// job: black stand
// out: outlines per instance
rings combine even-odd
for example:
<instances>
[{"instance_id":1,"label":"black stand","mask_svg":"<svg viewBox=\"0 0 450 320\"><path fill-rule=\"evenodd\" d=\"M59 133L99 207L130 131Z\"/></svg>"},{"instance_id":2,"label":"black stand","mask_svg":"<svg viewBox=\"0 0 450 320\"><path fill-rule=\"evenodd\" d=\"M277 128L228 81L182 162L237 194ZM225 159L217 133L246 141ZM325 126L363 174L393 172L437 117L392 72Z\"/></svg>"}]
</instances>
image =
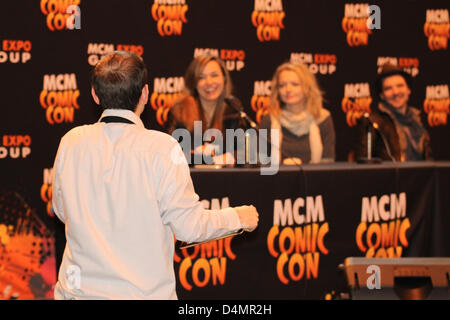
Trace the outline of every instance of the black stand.
<instances>
[{"instance_id":1,"label":"black stand","mask_svg":"<svg viewBox=\"0 0 450 320\"><path fill-rule=\"evenodd\" d=\"M370 126L367 133L367 157L358 158L356 161L358 162L356 163L367 164L378 164L382 162L382 161L380 158L372 157L372 129Z\"/></svg>"},{"instance_id":2,"label":"black stand","mask_svg":"<svg viewBox=\"0 0 450 320\"><path fill-rule=\"evenodd\" d=\"M382 159L378 158L359 158L355 161L358 163L363 164L378 164L382 162Z\"/></svg>"}]
</instances>

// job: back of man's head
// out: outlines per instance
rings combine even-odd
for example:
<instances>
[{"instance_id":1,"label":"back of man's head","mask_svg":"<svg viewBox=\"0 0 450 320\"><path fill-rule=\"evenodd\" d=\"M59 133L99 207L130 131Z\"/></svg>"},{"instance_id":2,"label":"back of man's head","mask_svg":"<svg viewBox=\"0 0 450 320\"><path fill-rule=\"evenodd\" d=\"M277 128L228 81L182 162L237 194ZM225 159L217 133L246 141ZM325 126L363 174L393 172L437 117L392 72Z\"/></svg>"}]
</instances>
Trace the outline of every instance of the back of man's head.
<instances>
[{"instance_id":1,"label":"back of man's head","mask_svg":"<svg viewBox=\"0 0 450 320\"><path fill-rule=\"evenodd\" d=\"M125 52L117 51L108 55L97 63L91 74L91 83L100 102L100 105L105 109L125 109L134 111L141 95L143 88L147 82L148 78L147 69L142 58L131 52Z\"/></svg>"}]
</instances>

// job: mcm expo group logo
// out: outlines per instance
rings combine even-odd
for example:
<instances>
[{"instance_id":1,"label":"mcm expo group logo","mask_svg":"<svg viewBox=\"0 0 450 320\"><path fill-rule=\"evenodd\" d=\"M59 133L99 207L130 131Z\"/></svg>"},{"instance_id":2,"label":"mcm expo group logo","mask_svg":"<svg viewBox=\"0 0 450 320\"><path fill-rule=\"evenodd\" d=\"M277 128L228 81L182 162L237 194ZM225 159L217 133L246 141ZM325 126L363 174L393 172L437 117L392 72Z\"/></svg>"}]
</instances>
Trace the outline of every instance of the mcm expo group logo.
<instances>
[{"instance_id":1,"label":"mcm expo group logo","mask_svg":"<svg viewBox=\"0 0 450 320\"><path fill-rule=\"evenodd\" d=\"M304 64L308 67L309 71L313 74L330 75L336 73L336 67L338 59L336 54L311 53L301 52L292 52L290 56L291 63Z\"/></svg>"},{"instance_id":2,"label":"mcm expo group logo","mask_svg":"<svg viewBox=\"0 0 450 320\"><path fill-rule=\"evenodd\" d=\"M416 57L395 57L385 56L381 56L377 58L377 73L380 73L383 65L388 63L398 67L404 71L410 74L414 79L419 73L420 60Z\"/></svg>"},{"instance_id":3,"label":"mcm expo group logo","mask_svg":"<svg viewBox=\"0 0 450 320\"><path fill-rule=\"evenodd\" d=\"M17 40L5 39L1 41L0 52L0 64L8 62L14 64L20 63L24 64L31 60L32 54L31 56L32 42L29 40Z\"/></svg>"},{"instance_id":4,"label":"mcm expo group logo","mask_svg":"<svg viewBox=\"0 0 450 320\"><path fill-rule=\"evenodd\" d=\"M28 157L31 153L31 146L32 140L29 134L10 134L1 136L0 145L0 159L7 159L5 158L14 159L24 159Z\"/></svg>"},{"instance_id":5,"label":"mcm expo group logo","mask_svg":"<svg viewBox=\"0 0 450 320\"><path fill-rule=\"evenodd\" d=\"M195 48L193 56L195 58L208 54L220 58L224 62L226 67L228 71L241 71L245 66L245 62L246 54L245 50L241 49L209 48Z\"/></svg>"},{"instance_id":6,"label":"mcm expo group logo","mask_svg":"<svg viewBox=\"0 0 450 320\"><path fill-rule=\"evenodd\" d=\"M139 44L123 44L101 43L89 43L87 48L88 60L89 65L94 66L102 59L107 55L112 53L116 51L124 51L133 52L142 57L144 51L144 47Z\"/></svg>"}]
</instances>

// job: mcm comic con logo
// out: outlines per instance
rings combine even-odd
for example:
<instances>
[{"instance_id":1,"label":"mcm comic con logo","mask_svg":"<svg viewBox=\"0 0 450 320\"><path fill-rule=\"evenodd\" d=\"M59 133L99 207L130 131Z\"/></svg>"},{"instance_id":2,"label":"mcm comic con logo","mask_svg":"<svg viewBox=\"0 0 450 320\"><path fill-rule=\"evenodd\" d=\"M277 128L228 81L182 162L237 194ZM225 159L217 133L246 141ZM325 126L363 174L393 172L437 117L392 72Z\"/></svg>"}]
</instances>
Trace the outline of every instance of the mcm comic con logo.
<instances>
[{"instance_id":1,"label":"mcm comic con logo","mask_svg":"<svg viewBox=\"0 0 450 320\"><path fill-rule=\"evenodd\" d=\"M183 29L183 24L188 22L186 15L189 8L185 0L155 0L151 7L151 12L152 18L157 22L157 26L156 24L158 34L162 37L169 36L178 36L182 35Z\"/></svg>"},{"instance_id":2,"label":"mcm comic con logo","mask_svg":"<svg viewBox=\"0 0 450 320\"><path fill-rule=\"evenodd\" d=\"M75 110L79 109L78 99L80 95L80 91L78 90L77 81L75 73L68 73L64 74L46 74L43 78L43 87L39 97L40 106L45 110L45 117L48 123L52 125L66 123L73 123L74 121Z\"/></svg>"},{"instance_id":3,"label":"mcm comic con logo","mask_svg":"<svg viewBox=\"0 0 450 320\"><path fill-rule=\"evenodd\" d=\"M256 33L257 37L260 42L275 41L279 41L280 37L281 29L284 29L283 19L284 19L286 14L283 9L283 5L281 0L255 0L254 5L254 10L251 15L251 21L253 26L256 27Z\"/></svg>"},{"instance_id":4,"label":"mcm comic con logo","mask_svg":"<svg viewBox=\"0 0 450 320\"><path fill-rule=\"evenodd\" d=\"M40 0L40 7L41 11L46 17L46 24L47 28L51 31L76 30L81 29L81 10L80 8L81 0Z\"/></svg>"},{"instance_id":5,"label":"mcm comic con logo","mask_svg":"<svg viewBox=\"0 0 450 320\"><path fill-rule=\"evenodd\" d=\"M325 215L322 195L317 195L304 198L300 197L296 199L278 199L274 200L273 209L273 224L267 236L267 246L269 254L276 259L276 273L280 282L287 285L291 282L296 282L300 281L304 278L309 279L317 279L319 276L319 267L321 255L328 255L329 251L326 247L325 242L325 238L330 229Z\"/></svg>"},{"instance_id":6,"label":"mcm comic con logo","mask_svg":"<svg viewBox=\"0 0 450 320\"><path fill-rule=\"evenodd\" d=\"M229 237L223 239L215 240L189 248L180 249L177 247L174 254L174 262L179 265L177 277L180 283L184 289L190 291L194 288L202 288L209 285L217 286L226 284L227 266L228 263L237 259L237 255L232 251L232 241L233 237ZM225 197L220 200L217 197L210 200L202 200L203 208L212 210L229 207L229 198Z\"/></svg>"}]
</instances>

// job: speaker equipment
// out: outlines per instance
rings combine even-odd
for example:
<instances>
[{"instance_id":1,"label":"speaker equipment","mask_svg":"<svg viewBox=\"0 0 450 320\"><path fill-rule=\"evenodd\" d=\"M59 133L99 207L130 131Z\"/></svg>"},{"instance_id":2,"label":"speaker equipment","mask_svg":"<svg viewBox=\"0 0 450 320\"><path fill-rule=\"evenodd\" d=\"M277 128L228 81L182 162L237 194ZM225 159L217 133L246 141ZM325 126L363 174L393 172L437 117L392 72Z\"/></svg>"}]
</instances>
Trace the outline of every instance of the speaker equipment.
<instances>
[{"instance_id":1,"label":"speaker equipment","mask_svg":"<svg viewBox=\"0 0 450 320\"><path fill-rule=\"evenodd\" d=\"M349 257L345 259L343 267L347 283L349 289L350 299L355 300L450 300L450 258L380 258L371 258Z\"/></svg>"}]
</instances>

